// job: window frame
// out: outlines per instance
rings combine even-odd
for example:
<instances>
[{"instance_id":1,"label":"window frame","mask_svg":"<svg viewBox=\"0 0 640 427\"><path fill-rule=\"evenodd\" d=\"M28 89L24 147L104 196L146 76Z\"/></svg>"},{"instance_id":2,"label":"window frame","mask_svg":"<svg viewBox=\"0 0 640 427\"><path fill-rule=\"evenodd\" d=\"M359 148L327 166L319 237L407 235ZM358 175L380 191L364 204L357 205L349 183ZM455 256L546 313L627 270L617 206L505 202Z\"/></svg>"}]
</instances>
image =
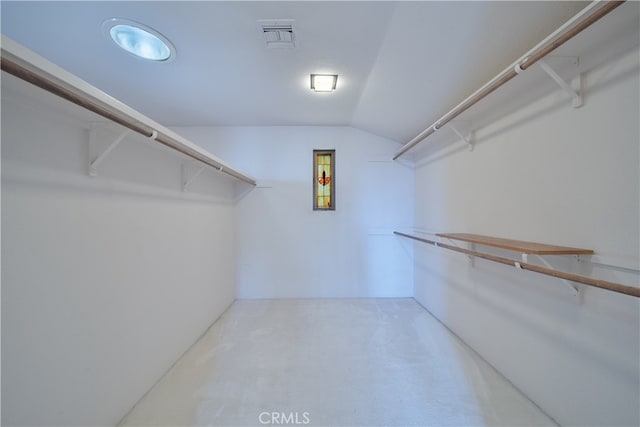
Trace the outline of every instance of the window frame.
<instances>
[{"instance_id":1,"label":"window frame","mask_svg":"<svg viewBox=\"0 0 640 427\"><path fill-rule=\"evenodd\" d=\"M335 176L335 149L313 149L313 211L336 211ZM328 184L329 186L329 195L330 199L329 206L327 207L318 206L318 187L319 182L318 169L318 160L319 156L324 156L329 155L331 160L330 165L330 180Z\"/></svg>"}]
</instances>

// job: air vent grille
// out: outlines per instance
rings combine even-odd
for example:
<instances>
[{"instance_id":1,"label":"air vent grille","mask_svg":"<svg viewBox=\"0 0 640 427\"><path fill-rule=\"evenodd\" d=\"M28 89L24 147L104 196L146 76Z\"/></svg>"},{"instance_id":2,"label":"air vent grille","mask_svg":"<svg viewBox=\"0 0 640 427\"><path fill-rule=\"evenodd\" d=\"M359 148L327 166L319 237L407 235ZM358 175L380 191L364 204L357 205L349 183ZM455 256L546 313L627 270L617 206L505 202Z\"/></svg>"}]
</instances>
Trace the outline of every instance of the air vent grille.
<instances>
[{"instance_id":1,"label":"air vent grille","mask_svg":"<svg viewBox=\"0 0 640 427\"><path fill-rule=\"evenodd\" d=\"M269 21L261 20L263 21L258 21L268 48L295 48L295 38L292 20L288 20L288 22L278 21Z\"/></svg>"}]
</instances>

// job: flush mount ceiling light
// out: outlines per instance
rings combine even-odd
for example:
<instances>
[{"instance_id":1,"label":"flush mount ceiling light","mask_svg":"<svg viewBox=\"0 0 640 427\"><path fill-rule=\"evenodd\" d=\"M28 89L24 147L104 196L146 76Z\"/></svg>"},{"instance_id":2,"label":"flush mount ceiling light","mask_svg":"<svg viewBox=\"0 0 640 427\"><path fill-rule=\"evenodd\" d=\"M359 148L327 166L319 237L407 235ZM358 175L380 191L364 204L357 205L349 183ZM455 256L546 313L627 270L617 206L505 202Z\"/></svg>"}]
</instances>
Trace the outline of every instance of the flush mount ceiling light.
<instances>
[{"instance_id":1,"label":"flush mount ceiling light","mask_svg":"<svg viewBox=\"0 0 640 427\"><path fill-rule=\"evenodd\" d=\"M153 29L142 24L136 22L118 18L112 18L105 21L102 26L104 32L120 47L130 53L140 58L158 62L168 62L174 59L176 50L168 39Z\"/></svg>"},{"instance_id":2,"label":"flush mount ceiling light","mask_svg":"<svg viewBox=\"0 0 640 427\"><path fill-rule=\"evenodd\" d=\"M310 77L311 85L311 89L317 92L329 92L333 91L336 87L338 75L320 74L311 74Z\"/></svg>"}]
</instances>

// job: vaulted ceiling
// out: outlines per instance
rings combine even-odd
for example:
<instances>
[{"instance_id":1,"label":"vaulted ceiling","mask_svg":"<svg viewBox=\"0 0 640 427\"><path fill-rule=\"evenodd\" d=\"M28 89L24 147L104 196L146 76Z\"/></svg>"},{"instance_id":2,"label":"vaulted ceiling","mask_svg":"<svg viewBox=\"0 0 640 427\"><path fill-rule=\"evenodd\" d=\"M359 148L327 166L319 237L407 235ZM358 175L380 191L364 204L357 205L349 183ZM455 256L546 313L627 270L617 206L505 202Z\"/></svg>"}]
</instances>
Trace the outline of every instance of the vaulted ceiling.
<instances>
[{"instance_id":1,"label":"vaulted ceiling","mask_svg":"<svg viewBox=\"0 0 640 427\"><path fill-rule=\"evenodd\" d=\"M297 125L349 125L401 142L407 141L528 50L585 6L584 2L539 1L535 2L418 2L355 1L311 2L232 1L30 2L1 1L2 33L166 126ZM176 59L168 63L152 63L137 59L116 47L102 31L102 22L114 16L145 23L170 39L177 49ZM258 21L264 19L294 19L295 49L268 49ZM309 89L309 73L339 73L338 89L332 93L315 93Z\"/></svg>"}]
</instances>

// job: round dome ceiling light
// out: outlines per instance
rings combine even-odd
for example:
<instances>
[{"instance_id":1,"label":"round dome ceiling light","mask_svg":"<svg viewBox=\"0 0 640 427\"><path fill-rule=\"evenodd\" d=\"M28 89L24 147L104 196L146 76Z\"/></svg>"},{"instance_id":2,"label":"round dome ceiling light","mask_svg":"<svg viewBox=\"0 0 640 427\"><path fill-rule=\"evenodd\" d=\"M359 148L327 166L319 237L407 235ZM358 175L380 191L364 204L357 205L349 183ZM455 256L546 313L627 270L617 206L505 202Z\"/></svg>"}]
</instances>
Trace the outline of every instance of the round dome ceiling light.
<instances>
[{"instance_id":1,"label":"round dome ceiling light","mask_svg":"<svg viewBox=\"0 0 640 427\"><path fill-rule=\"evenodd\" d=\"M168 62L174 59L176 54L176 50L168 39L153 29L142 24L136 22L118 18L112 18L105 21L102 26L104 32L120 47L126 51L140 58L158 62Z\"/></svg>"}]
</instances>

